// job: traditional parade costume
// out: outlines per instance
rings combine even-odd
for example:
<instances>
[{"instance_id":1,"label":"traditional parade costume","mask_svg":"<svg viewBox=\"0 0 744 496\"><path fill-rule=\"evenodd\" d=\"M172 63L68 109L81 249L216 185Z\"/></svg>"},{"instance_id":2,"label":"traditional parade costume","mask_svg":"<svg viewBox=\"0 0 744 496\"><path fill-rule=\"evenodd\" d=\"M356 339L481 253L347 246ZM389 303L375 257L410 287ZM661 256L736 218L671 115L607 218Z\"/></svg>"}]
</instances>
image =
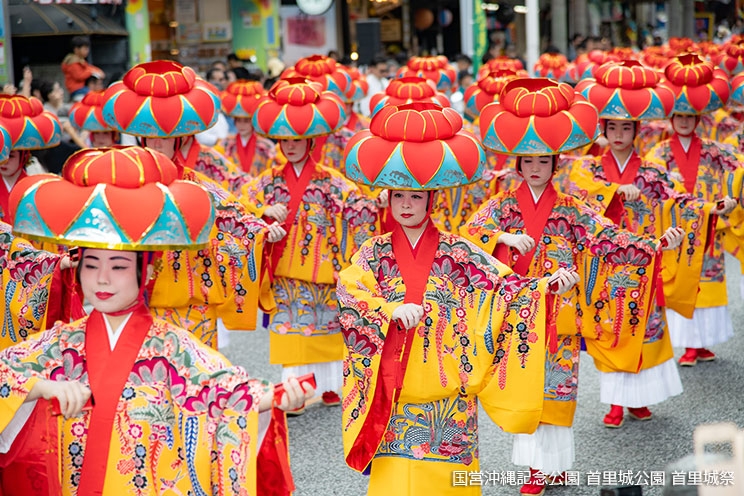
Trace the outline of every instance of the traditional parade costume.
<instances>
[{"instance_id":1,"label":"traditional parade costume","mask_svg":"<svg viewBox=\"0 0 744 496\"><path fill-rule=\"evenodd\" d=\"M211 194L215 204L216 216L208 248L201 250L165 251L156 262L157 278L151 295L150 308L155 315L193 332L204 342L216 349L218 321L229 330L255 329L258 301L261 296L259 277L262 269L262 251L267 224L246 211L246 207L216 182L194 169L176 153L174 161L181 179L195 182L205 187ZM122 82L113 84L107 91L103 112L105 122L119 131L145 138L159 138L176 137L176 143L184 139L191 140L194 134L210 127L215 121L219 102L208 86L194 75L192 70L172 62L159 61L139 65L129 71ZM200 145L194 143L190 150L199 153Z\"/></svg>"},{"instance_id":2,"label":"traditional parade costume","mask_svg":"<svg viewBox=\"0 0 744 496\"><path fill-rule=\"evenodd\" d=\"M392 189L391 196L406 190L428 194L427 214L417 228L425 226L419 241L413 244L400 223L392 232L368 240L353 257L351 266L340 273L338 285L339 317L348 351L344 366L343 436L346 463L355 470L370 472L369 495L397 494L480 495L480 487L452 487L453 470L479 471L477 410L480 403L492 420L508 432L533 432L541 417L547 319L547 279L526 279L513 275L508 268L460 236L439 231L429 217L435 191L477 181L485 164L485 153L476 137L462 130L462 119L455 110L424 103L382 108L372 119L370 130L357 133L346 152L347 175L357 182ZM423 318L408 330L391 319L397 307L407 302L423 306Z\"/></svg>"},{"instance_id":3,"label":"traditional parade costume","mask_svg":"<svg viewBox=\"0 0 744 496\"><path fill-rule=\"evenodd\" d=\"M224 114L236 120L240 119L247 121L244 130L217 142L214 149L240 167L246 176L252 179L270 166L276 155L276 148L273 142L253 132L252 125L248 128L247 123L251 122L253 113L260 99L265 93L262 85L256 81L239 80L229 84L226 89L221 95L222 110Z\"/></svg>"},{"instance_id":4,"label":"traditional parade costume","mask_svg":"<svg viewBox=\"0 0 744 496\"><path fill-rule=\"evenodd\" d=\"M87 93L80 101L74 103L70 109L70 121L74 123L78 128L90 133L89 141L93 147L112 146L119 143L120 137L118 131L104 121L102 112L105 99L105 91L92 91Z\"/></svg>"},{"instance_id":5,"label":"traditional parade costume","mask_svg":"<svg viewBox=\"0 0 744 496\"><path fill-rule=\"evenodd\" d=\"M78 381L92 390L92 407L76 417L53 416L46 400L40 400L5 457L21 456L31 448L37 448L47 488L39 488L39 480L21 468L5 472L6 494L92 495L121 493L147 495L155 493L241 495L256 494L256 453L260 443L258 436L258 404L271 385L251 377L203 344L189 332L151 316L144 301L149 254L136 257L142 262L138 297L130 306L108 314L94 309L90 315L70 324L60 324L0 353L0 390L8 392L0 397L0 429L5 438L10 421L23 423L24 400L40 381ZM82 264L91 264L86 250L100 248L94 252L203 248L209 244L215 214L210 193L193 182L179 180L179 170L164 154L135 147L82 150L69 158L60 177L49 175L33 176L22 181L10 199L15 211L15 231L31 238L83 247ZM291 490L291 478L276 477L272 482L285 484L283 495ZM111 329L110 316L126 317L118 329ZM277 460L274 438L263 448ZM25 469L30 463L21 457L16 462ZM57 202L60 195L68 199L64 207ZM268 470L262 478L272 478Z\"/></svg>"},{"instance_id":6,"label":"traditional parade costume","mask_svg":"<svg viewBox=\"0 0 744 496\"><path fill-rule=\"evenodd\" d=\"M534 434L519 434L514 439L512 463L530 466L530 479L521 489L521 494L542 495L549 475L561 481L574 462L574 437L572 427L577 398L578 372L582 336L589 353L603 369L634 373L639 369L644 330L651 305L661 257L656 255L656 243L622 230L578 199L555 190L550 179L539 195L525 179L518 187L501 191L486 202L461 229L461 234L494 255L522 277L549 277L560 267L574 269L583 278L574 292L562 296L558 306L557 347L547 350L545 373L544 405L539 427ZM597 111L567 84L547 79L517 79L506 85L499 102L485 106L481 113L481 136L486 147L517 155L550 157L554 173L559 154L585 145L596 138L598 131ZM535 243L532 251L522 254L500 241L501 236L508 233L529 236ZM527 176L519 157L520 175Z\"/></svg>"},{"instance_id":7,"label":"traditional parade costume","mask_svg":"<svg viewBox=\"0 0 744 496\"><path fill-rule=\"evenodd\" d=\"M533 68L533 73L535 77L551 78L558 81L562 81L568 76L569 64L567 58L563 55L559 53L543 53L538 59Z\"/></svg>"},{"instance_id":8,"label":"traditional parade costume","mask_svg":"<svg viewBox=\"0 0 744 496\"><path fill-rule=\"evenodd\" d=\"M0 176L2 176L2 185L0 185L0 220L10 224L8 213L8 200L12 189L16 183L26 176L25 168L31 156L31 150L38 150L56 146L60 143L61 135L60 123L54 114L45 110L41 101L34 97L27 98L21 95L14 95L0 94L0 124L9 136L9 140L4 140L5 146L10 146L11 152L0 164Z\"/></svg>"},{"instance_id":9,"label":"traditional parade costume","mask_svg":"<svg viewBox=\"0 0 744 496\"><path fill-rule=\"evenodd\" d=\"M667 313L673 346L686 347L686 352L680 359L680 365L695 365L696 361L711 361L716 355L706 348L728 341L733 335L733 328L728 308L724 261L724 249L737 253L744 244L744 236L738 235L744 226L744 211L739 207L729 215L719 217L715 227L715 238L703 261L700 287L693 316L686 318L673 311ZM692 128L692 133L683 136L676 132L670 139L658 144L647 154L646 159L676 175L681 183L684 191L704 202L714 203L728 196L740 199L744 169L740 165L741 158L730 147L698 136ZM685 54L673 59L665 68L666 83L674 90L676 98L673 115L686 115L697 116L722 107L727 101L729 94L728 78L724 72L693 54Z\"/></svg>"},{"instance_id":10,"label":"traditional parade costume","mask_svg":"<svg viewBox=\"0 0 744 496\"><path fill-rule=\"evenodd\" d=\"M172 61L161 60L139 64L126 72L121 80L110 85L105 92L103 114L105 121L121 132L142 138L142 145L147 147L147 138L177 138L173 154L170 158L184 167L200 172L233 194L239 195L242 187L249 180L239 167L214 150L195 141L196 134L209 128L217 122L220 100L215 88L197 76L193 69Z\"/></svg>"},{"instance_id":11,"label":"traditional parade costume","mask_svg":"<svg viewBox=\"0 0 744 496\"><path fill-rule=\"evenodd\" d=\"M411 57L404 66L399 69L396 74L396 78L418 77L433 81L437 90L449 95L454 90L457 85L457 72L445 56L433 56Z\"/></svg>"},{"instance_id":12,"label":"traditional parade costume","mask_svg":"<svg viewBox=\"0 0 744 496\"><path fill-rule=\"evenodd\" d=\"M338 172L315 162L312 157L313 140L337 130L345 120L345 105L333 92L323 90L319 84L301 79L280 79L260 101L253 117L254 132L276 140L306 140L307 148L302 156L263 172L246 188L245 195L262 210L283 203L289 212L282 225L288 234L281 241L267 245L267 281L271 283L276 304L268 327L270 334L270 362L283 365L283 376L316 373L317 391L323 392L325 404L338 404L341 385L341 361L345 351L338 321L335 285L338 272L348 265L351 256L363 241L377 232L377 208L357 187Z\"/></svg>"},{"instance_id":13,"label":"traditional parade costume","mask_svg":"<svg viewBox=\"0 0 744 496\"><path fill-rule=\"evenodd\" d=\"M599 212L624 228L638 235L656 238L670 226L681 226L687 235L679 252L664 252L662 276L664 283L664 302L658 294L647 320L641 368L637 374L610 371L598 364L600 372L600 401L611 405L610 413L603 418L606 427L620 427L623 422L623 407L628 407L632 418L647 420L653 416L647 407L683 392L667 328L664 306L689 314L694 307L704 252L708 235L708 216L713 207L674 190L674 184L663 169L641 160L630 143L626 163L620 163L611 148L602 157L578 159L569 166L562 178L556 178L563 191L569 191L583 198ZM674 97L673 91L661 84L659 73L634 61L604 64L595 73L596 79L583 80L576 88L599 109L600 118L618 123L632 122L636 132L640 120L667 118L673 109ZM624 200L618 189L630 183L641 191L638 200Z\"/></svg>"}]
</instances>

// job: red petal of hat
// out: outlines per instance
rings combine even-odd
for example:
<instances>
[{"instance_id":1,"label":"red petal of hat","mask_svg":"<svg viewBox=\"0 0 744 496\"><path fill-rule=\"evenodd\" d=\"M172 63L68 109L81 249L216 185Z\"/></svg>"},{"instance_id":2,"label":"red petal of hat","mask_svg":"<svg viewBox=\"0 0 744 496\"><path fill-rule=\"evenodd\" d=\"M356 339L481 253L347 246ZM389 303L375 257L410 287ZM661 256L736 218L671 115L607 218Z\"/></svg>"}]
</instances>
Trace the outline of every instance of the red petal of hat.
<instances>
[{"instance_id":1,"label":"red petal of hat","mask_svg":"<svg viewBox=\"0 0 744 496\"><path fill-rule=\"evenodd\" d=\"M644 49L641 56L641 59L644 64L655 69L663 69L668 62L670 58L674 56L674 54L668 47L660 46L649 46Z\"/></svg>"},{"instance_id":2,"label":"red petal of hat","mask_svg":"<svg viewBox=\"0 0 744 496\"><path fill-rule=\"evenodd\" d=\"M344 152L347 176L352 180L365 184L395 189L428 190L459 186L475 181L481 176L485 162L485 154L477 139L462 128L462 119L455 110L428 103L416 103L404 105L383 107L372 119L370 129L356 133L349 142Z\"/></svg>"},{"instance_id":3,"label":"red petal of hat","mask_svg":"<svg viewBox=\"0 0 744 496\"><path fill-rule=\"evenodd\" d=\"M333 92L323 91L320 84L300 78L279 79L259 102L253 117L253 125L256 132L261 135L277 139L297 139L310 138L330 134L340 128L346 120L346 108L344 102Z\"/></svg>"},{"instance_id":4,"label":"red petal of hat","mask_svg":"<svg viewBox=\"0 0 744 496\"><path fill-rule=\"evenodd\" d=\"M105 100L102 112L105 122L116 130L137 136L156 138L165 138L192 135L207 129L215 124L220 103L216 89L210 84L198 77L192 68L180 65L176 62L160 60L137 65L128 71L120 82L116 82L107 88L104 95Z\"/></svg>"},{"instance_id":5,"label":"red petal of hat","mask_svg":"<svg viewBox=\"0 0 744 496\"><path fill-rule=\"evenodd\" d=\"M667 85L675 92L675 102L674 113L697 115L714 111L724 106L729 97L730 89L727 75L723 70L716 67L711 63L702 60L697 54L687 53L673 58L666 67L664 72Z\"/></svg>"},{"instance_id":6,"label":"red petal of hat","mask_svg":"<svg viewBox=\"0 0 744 496\"><path fill-rule=\"evenodd\" d=\"M12 191L10 204L15 216L14 231L30 238L71 245L111 249L134 250L148 250L190 248L206 245L213 222L214 211L209 193L199 185L178 180L178 170L171 160L159 152L138 147L115 147L82 150L70 156L62 169L62 177L44 175L27 177Z\"/></svg>"},{"instance_id":7,"label":"red petal of hat","mask_svg":"<svg viewBox=\"0 0 744 496\"><path fill-rule=\"evenodd\" d=\"M424 78L433 81L437 89L444 90L454 87L457 81L457 73L453 66L450 65L446 57L442 56L429 56L425 57L411 57L406 66L399 69L396 75L399 78L415 76Z\"/></svg>"},{"instance_id":8,"label":"red petal of hat","mask_svg":"<svg viewBox=\"0 0 744 496\"><path fill-rule=\"evenodd\" d=\"M0 94L0 120L10 136L12 149L21 150L31 150L48 148L58 145L61 139L61 130L59 121L53 113L45 111L41 101L34 97L27 98L21 95L14 95Z\"/></svg>"},{"instance_id":9,"label":"red petal of hat","mask_svg":"<svg viewBox=\"0 0 744 496\"><path fill-rule=\"evenodd\" d=\"M744 71L744 39L736 38L725 44L723 50L717 55L713 56L713 62L726 72L731 76Z\"/></svg>"},{"instance_id":10,"label":"red petal of hat","mask_svg":"<svg viewBox=\"0 0 744 496\"><path fill-rule=\"evenodd\" d=\"M238 80L229 84L226 89L221 95L222 109L225 114L234 117L252 117L260 99L266 92L261 84L257 81Z\"/></svg>"},{"instance_id":11,"label":"red petal of hat","mask_svg":"<svg viewBox=\"0 0 744 496\"><path fill-rule=\"evenodd\" d=\"M568 60L564 55L560 54L544 53L539 58L533 69L533 72L536 77L548 77L559 81L564 78L568 69Z\"/></svg>"},{"instance_id":12,"label":"red petal of hat","mask_svg":"<svg viewBox=\"0 0 744 496\"><path fill-rule=\"evenodd\" d=\"M698 47L692 39L684 37L671 37L668 42L668 46L675 55L681 54L687 52L694 52L698 51Z\"/></svg>"},{"instance_id":13,"label":"red petal of hat","mask_svg":"<svg viewBox=\"0 0 744 496\"><path fill-rule=\"evenodd\" d=\"M503 70L508 70L517 71L524 70L524 66L520 60L511 58L504 56L499 56L488 61L479 69L478 76L479 78L484 77L491 72L497 72Z\"/></svg>"},{"instance_id":14,"label":"red petal of hat","mask_svg":"<svg viewBox=\"0 0 744 496\"><path fill-rule=\"evenodd\" d=\"M84 130L95 132L113 131L114 130L111 126L107 125L103 119L102 111L104 102L104 90L100 91L92 91L86 94L82 100L73 104L70 110L70 119L80 128Z\"/></svg>"},{"instance_id":15,"label":"red petal of hat","mask_svg":"<svg viewBox=\"0 0 744 496\"><path fill-rule=\"evenodd\" d=\"M330 91L343 99L350 90L352 86L352 80L350 74L341 69L341 65L333 59L329 57L321 55L313 55L313 56L302 58L296 62L294 66L287 69L281 75L281 79L300 78L304 78L321 84L323 90Z\"/></svg>"},{"instance_id":16,"label":"red petal of hat","mask_svg":"<svg viewBox=\"0 0 744 496\"><path fill-rule=\"evenodd\" d=\"M576 89L595 106L599 109L600 118L624 120L640 120L669 118L674 107L674 94L672 90L661 83L660 73L633 60L618 62L607 62L595 70L595 78L582 80L577 84Z\"/></svg>"},{"instance_id":17,"label":"red petal of hat","mask_svg":"<svg viewBox=\"0 0 744 496\"><path fill-rule=\"evenodd\" d=\"M464 100L467 108L472 112L479 113L486 104L497 101L502 90L507 83L516 78L529 76L526 71L501 70L492 72L478 80L477 82L466 89L464 95Z\"/></svg>"},{"instance_id":18,"label":"red petal of hat","mask_svg":"<svg viewBox=\"0 0 744 496\"><path fill-rule=\"evenodd\" d=\"M449 100L445 94L437 91L435 82L416 75L393 79L388 85L385 90L372 96L370 100L370 110L373 115L384 106L393 106L402 105L410 103L433 103L443 107L451 107Z\"/></svg>"},{"instance_id":19,"label":"red petal of hat","mask_svg":"<svg viewBox=\"0 0 744 496\"><path fill-rule=\"evenodd\" d=\"M556 154L586 145L592 142L598 136L598 116L595 108L590 104L569 85L545 78L524 78L513 80L506 85L502 92L499 102L486 105L481 112L480 128L484 146L497 152L518 155L539 155Z\"/></svg>"},{"instance_id":20,"label":"red petal of hat","mask_svg":"<svg viewBox=\"0 0 744 496\"><path fill-rule=\"evenodd\" d=\"M366 96L369 90L369 85L366 79L356 67L350 67L339 64L338 66L339 70L346 72L351 78L351 84L344 96L345 101L350 102L362 99Z\"/></svg>"}]
</instances>

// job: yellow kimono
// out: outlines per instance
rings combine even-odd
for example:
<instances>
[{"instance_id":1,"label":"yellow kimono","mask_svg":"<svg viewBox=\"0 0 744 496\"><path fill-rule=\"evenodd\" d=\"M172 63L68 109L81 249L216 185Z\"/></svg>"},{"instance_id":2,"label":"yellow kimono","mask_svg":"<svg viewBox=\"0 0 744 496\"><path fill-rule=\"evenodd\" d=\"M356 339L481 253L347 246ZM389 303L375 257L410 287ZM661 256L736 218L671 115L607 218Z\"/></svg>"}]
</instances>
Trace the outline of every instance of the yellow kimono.
<instances>
[{"instance_id":1,"label":"yellow kimono","mask_svg":"<svg viewBox=\"0 0 744 496\"><path fill-rule=\"evenodd\" d=\"M215 223L211 234L209 248L201 250L165 251L155 262L156 273L154 286L151 291L150 308L154 315L192 332L203 342L217 349L217 319L221 318L226 328L236 330L255 330L258 305L261 296L260 277L266 224L245 211L241 203L217 184L197 172L186 169L182 178L202 184L212 195L216 211Z\"/></svg>"},{"instance_id":2,"label":"yellow kimono","mask_svg":"<svg viewBox=\"0 0 744 496\"><path fill-rule=\"evenodd\" d=\"M214 150L225 157L240 168L245 175L241 180L244 183L248 182L254 177L268 168L276 155L276 145L270 140L261 136L253 135L250 139L255 139L254 152L249 163L242 163L239 147L239 138L237 134L216 142Z\"/></svg>"},{"instance_id":3,"label":"yellow kimono","mask_svg":"<svg viewBox=\"0 0 744 496\"><path fill-rule=\"evenodd\" d=\"M668 330L664 307L669 307L683 315L692 315L698 295L698 288L703 266L703 258L708 236L709 212L715 205L701 202L674 190L675 184L661 168L640 160L636 153L632 155L624 172L619 174L613 155L608 152L600 158L584 157L575 161L569 168L554 177L554 181L561 189L585 200L591 207L623 228L637 235L653 238L659 238L669 226L679 226L685 230L685 238L679 250L663 252L662 276L665 302L663 306L656 301L649 315L642 355L643 359L641 370L651 368L674 357ZM634 201L623 201L615 194L620 185L634 183L641 191L641 199ZM598 369L603 372L613 372L598 362Z\"/></svg>"},{"instance_id":4,"label":"yellow kimono","mask_svg":"<svg viewBox=\"0 0 744 496\"><path fill-rule=\"evenodd\" d=\"M479 471L477 407L480 403L491 419L508 432L532 433L538 426L542 411L546 331L546 280L526 279L512 275L510 269L461 237L432 229L434 239L422 238L421 245L432 247L434 260L425 282L422 320L403 343L390 319L394 309L404 301L407 289L401 274L400 262L393 251L392 238L397 231L368 240L352 258L352 264L341 273L338 284L339 316L347 351L344 367L342 430L347 465L358 471L370 470L369 495L480 495L480 487L453 487L453 471ZM400 389L384 370L383 355L402 353L404 345L410 352L404 377L398 377Z\"/></svg>"},{"instance_id":5,"label":"yellow kimono","mask_svg":"<svg viewBox=\"0 0 744 496\"><path fill-rule=\"evenodd\" d=\"M588 353L607 370L635 373L639 369L641 352L647 320L653 299L655 254L655 243L621 230L608 219L601 217L578 199L554 191L550 185L543 193L534 213L524 201L534 202L526 184L522 183L520 188L502 192L488 200L460 230L463 235L526 277L548 277L561 267L576 270L581 277L581 281L574 290L561 297L557 322L558 348L546 356L543 423L568 427L572 425L577 401L578 371L582 336L585 340ZM514 250L497 243L502 233L528 234L537 242L534 252L523 257ZM545 223L542 232L534 232L541 228L543 219Z\"/></svg>"},{"instance_id":6,"label":"yellow kimono","mask_svg":"<svg viewBox=\"0 0 744 496\"><path fill-rule=\"evenodd\" d=\"M648 161L663 169L681 176L681 190L704 202L708 202L714 204L728 194L741 202L731 214L725 217L719 217L715 227L715 236L712 249L705 252L700 283L700 289L695 308L705 308L723 306L728 304L724 262L725 249L744 261L741 250L744 246L744 210L741 205L744 170L740 164L744 157L735 153L732 148L710 140L693 137L690 150L698 143L699 159L693 164L694 170L688 171L675 156L675 142L680 142L676 135L670 139L656 145L646 157Z\"/></svg>"},{"instance_id":7,"label":"yellow kimono","mask_svg":"<svg viewBox=\"0 0 744 496\"><path fill-rule=\"evenodd\" d=\"M59 268L60 255L37 250L27 241L12 234L10 225L0 221L0 282L4 295L0 302L0 315L2 315L2 329L0 333L0 350L16 344L45 328L49 299L57 311L63 303L62 296L64 289ZM53 310L50 325L59 314Z\"/></svg>"},{"instance_id":8,"label":"yellow kimono","mask_svg":"<svg viewBox=\"0 0 744 496\"><path fill-rule=\"evenodd\" d=\"M287 183L286 174L295 174L291 164L274 167L262 173L247 186L244 194L260 208L279 203L290 204L294 195L301 195L295 217L285 220L287 235L282 249L276 244L267 246L269 258L277 258L274 266L269 268L274 300L266 309L277 308L272 314L270 326L270 362L288 366L341 360L343 356L343 344L338 323L335 285L338 274L348 263L358 246L379 229L377 223L377 210L372 201L362 195L358 187L336 171L310 161L304 166L310 175L306 188L296 193Z\"/></svg>"},{"instance_id":9,"label":"yellow kimono","mask_svg":"<svg viewBox=\"0 0 744 496\"><path fill-rule=\"evenodd\" d=\"M258 442L258 404L269 384L250 378L240 367L233 367L220 355L199 342L189 333L156 319L147 331L116 407L108 452L103 494L127 494L141 496L156 494L189 494L254 495L256 485L256 450ZM4 430L38 379L76 380L88 385L88 359L86 352L86 328L89 317L73 323L56 326L0 353L0 430ZM86 451L94 449L89 445L88 430L96 408L70 420L58 415L59 444L48 448L59 458L62 496L77 495Z\"/></svg>"}]
</instances>

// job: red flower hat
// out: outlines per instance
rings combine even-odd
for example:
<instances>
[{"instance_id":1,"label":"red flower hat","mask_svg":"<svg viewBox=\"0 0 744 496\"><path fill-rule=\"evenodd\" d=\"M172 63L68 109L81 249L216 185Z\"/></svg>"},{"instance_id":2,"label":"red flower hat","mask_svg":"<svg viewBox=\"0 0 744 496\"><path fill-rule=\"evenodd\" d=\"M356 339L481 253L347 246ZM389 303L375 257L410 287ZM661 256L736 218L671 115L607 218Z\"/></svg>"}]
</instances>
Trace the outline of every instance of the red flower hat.
<instances>
[{"instance_id":1,"label":"red flower hat","mask_svg":"<svg viewBox=\"0 0 744 496\"><path fill-rule=\"evenodd\" d=\"M486 76L491 72L498 72L504 70L520 71L525 69L520 60L511 58L504 56L499 56L488 61L478 70L478 79Z\"/></svg>"},{"instance_id":2,"label":"red flower hat","mask_svg":"<svg viewBox=\"0 0 744 496\"><path fill-rule=\"evenodd\" d=\"M50 148L58 145L61 140L61 127L56 115L44 109L42 102L34 97L27 98L21 95L14 95L0 94L0 125L6 129L10 137L10 147L15 150L32 150Z\"/></svg>"},{"instance_id":3,"label":"red flower hat","mask_svg":"<svg viewBox=\"0 0 744 496\"><path fill-rule=\"evenodd\" d=\"M668 47L658 46L649 46L643 50L641 57L642 62L649 67L656 69L663 69L674 54Z\"/></svg>"},{"instance_id":4,"label":"red flower hat","mask_svg":"<svg viewBox=\"0 0 744 496\"><path fill-rule=\"evenodd\" d=\"M335 93L323 90L321 84L299 78L279 79L259 102L253 116L253 125L256 133L273 139L299 139L312 138L330 134L342 127L347 118L345 104Z\"/></svg>"},{"instance_id":5,"label":"red flower hat","mask_svg":"<svg viewBox=\"0 0 744 496\"><path fill-rule=\"evenodd\" d=\"M351 84L348 90L344 95L345 99L348 103L362 99L366 96L369 90L369 85L365 76L362 75L358 69L354 67L350 67L339 64L339 69L349 74L351 78Z\"/></svg>"},{"instance_id":6,"label":"red flower hat","mask_svg":"<svg viewBox=\"0 0 744 496\"><path fill-rule=\"evenodd\" d=\"M744 39L736 39L726 44L721 52L713 57L713 62L730 75L732 76L744 71Z\"/></svg>"},{"instance_id":7,"label":"red flower hat","mask_svg":"<svg viewBox=\"0 0 744 496\"><path fill-rule=\"evenodd\" d=\"M212 127L217 121L217 114L220 104L216 89L210 84L198 77L192 69L176 62L163 60L139 64L125 73L122 80L113 84L105 91L104 98L103 117L105 122L116 130L136 136L155 138L166 138L192 135Z\"/></svg>"},{"instance_id":8,"label":"red flower hat","mask_svg":"<svg viewBox=\"0 0 744 496\"><path fill-rule=\"evenodd\" d=\"M465 90L464 99L467 109L477 115L484 106L498 100L502 90L508 82L514 79L528 76L527 72L523 70L518 71L508 70L503 70L496 72L492 72L482 78Z\"/></svg>"},{"instance_id":9,"label":"red flower hat","mask_svg":"<svg viewBox=\"0 0 744 496\"><path fill-rule=\"evenodd\" d=\"M266 93L262 85L257 81L238 80L229 84L221 96L222 109L225 114L234 117L240 117L251 118L256 109L259 101Z\"/></svg>"},{"instance_id":10,"label":"red flower hat","mask_svg":"<svg viewBox=\"0 0 744 496\"><path fill-rule=\"evenodd\" d=\"M73 104L70 110L70 119L81 129L93 132L99 132L114 131L114 129L104 121L102 111L105 99L103 90L101 91L92 91L86 94L82 100Z\"/></svg>"},{"instance_id":11,"label":"red flower hat","mask_svg":"<svg viewBox=\"0 0 744 496\"><path fill-rule=\"evenodd\" d=\"M664 119L670 116L674 107L674 94L672 90L661 83L661 75L655 70L636 61L606 62L595 71L595 78L582 80L577 84L576 89L599 110L600 118L619 120L635 120Z\"/></svg>"},{"instance_id":12,"label":"red flower hat","mask_svg":"<svg viewBox=\"0 0 744 496\"><path fill-rule=\"evenodd\" d=\"M333 59L329 57L321 55L315 55L302 58L296 62L294 66L287 69L282 73L281 78L285 79L304 78L320 84L323 90L331 91L344 100L346 95L350 91L353 85L351 75L347 72L343 70L341 65Z\"/></svg>"},{"instance_id":13,"label":"red flower hat","mask_svg":"<svg viewBox=\"0 0 744 496\"><path fill-rule=\"evenodd\" d=\"M133 146L81 150L70 156L63 167L62 177L46 174L29 176L21 180L11 193L9 205L14 216L14 232L28 238L67 245L106 249L147 251L169 249L193 249L206 246L214 223L214 209L211 196L204 188L192 182L179 180L177 167L165 155L150 149Z\"/></svg>"},{"instance_id":14,"label":"red flower hat","mask_svg":"<svg viewBox=\"0 0 744 496\"><path fill-rule=\"evenodd\" d=\"M696 52L699 50L696 44L692 39L684 37L671 37L668 42L668 45L674 55L682 54L688 52Z\"/></svg>"},{"instance_id":15,"label":"red flower hat","mask_svg":"<svg viewBox=\"0 0 744 496\"><path fill-rule=\"evenodd\" d=\"M568 60L564 55L560 54L544 53L539 58L533 69L533 72L536 77L550 78L559 81L564 79L568 70Z\"/></svg>"},{"instance_id":16,"label":"red flower hat","mask_svg":"<svg viewBox=\"0 0 744 496\"><path fill-rule=\"evenodd\" d=\"M412 76L408 77L398 78L392 80L383 92L378 93L372 96L370 100L370 109L372 116L385 106L393 106L411 103L433 103L442 107L451 107L450 102L445 94L437 91L433 82L421 77Z\"/></svg>"},{"instance_id":17,"label":"red flower hat","mask_svg":"<svg viewBox=\"0 0 744 496\"><path fill-rule=\"evenodd\" d=\"M729 98L730 90L728 77L724 71L705 61L696 54L688 53L673 58L665 68L666 84L675 92L675 100L674 113L693 115L697 115L714 111L724 106Z\"/></svg>"},{"instance_id":18,"label":"red flower hat","mask_svg":"<svg viewBox=\"0 0 744 496\"><path fill-rule=\"evenodd\" d=\"M424 78L434 82L438 90L449 90L457 85L457 73L454 67L450 65L448 59L444 56L427 56L425 57L411 57L406 66L399 68L396 77L401 78L414 76Z\"/></svg>"},{"instance_id":19,"label":"red flower hat","mask_svg":"<svg viewBox=\"0 0 744 496\"><path fill-rule=\"evenodd\" d=\"M513 155L543 155L556 154L584 146L594 141L599 134L597 110L568 84L545 78L524 78L510 81L503 90L499 102L488 104L481 111L480 129L484 146L496 152Z\"/></svg>"},{"instance_id":20,"label":"red flower hat","mask_svg":"<svg viewBox=\"0 0 744 496\"><path fill-rule=\"evenodd\" d=\"M462 129L463 121L457 111L430 103L414 103L398 106L386 106L373 116L369 130L358 131L348 143L344 153L347 177L359 183L386 188L402 190L434 190L464 185L479 180L486 164L485 153L476 137Z\"/></svg>"},{"instance_id":21,"label":"red flower hat","mask_svg":"<svg viewBox=\"0 0 744 496\"><path fill-rule=\"evenodd\" d=\"M596 68L609 61L621 61L620 57L605 51L596 49L591 51L587 54L580 55L574 63L570 64L567 73L566 79L572 82L577 82L583 79L593 77L593 72Z\"/></svg>"}]
</instances>

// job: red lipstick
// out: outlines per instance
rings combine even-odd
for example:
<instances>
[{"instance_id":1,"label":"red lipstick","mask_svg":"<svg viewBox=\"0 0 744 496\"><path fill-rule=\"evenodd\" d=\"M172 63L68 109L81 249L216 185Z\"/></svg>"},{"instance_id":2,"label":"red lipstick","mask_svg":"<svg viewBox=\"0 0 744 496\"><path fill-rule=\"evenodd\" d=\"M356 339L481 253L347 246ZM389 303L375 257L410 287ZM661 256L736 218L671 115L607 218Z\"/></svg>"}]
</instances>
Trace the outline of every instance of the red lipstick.
<instances>
[{"instance_id":1,"label":"red lipstick","mask_svg":"<svg viewBox=\"0 0 744 496\"><path fill-rule=\"evenodd\" d=\"M112 293L104 292L96 292L95 295L99 300L106 300L112 297L113 295Z\"/></svg>"}]
</instances>

